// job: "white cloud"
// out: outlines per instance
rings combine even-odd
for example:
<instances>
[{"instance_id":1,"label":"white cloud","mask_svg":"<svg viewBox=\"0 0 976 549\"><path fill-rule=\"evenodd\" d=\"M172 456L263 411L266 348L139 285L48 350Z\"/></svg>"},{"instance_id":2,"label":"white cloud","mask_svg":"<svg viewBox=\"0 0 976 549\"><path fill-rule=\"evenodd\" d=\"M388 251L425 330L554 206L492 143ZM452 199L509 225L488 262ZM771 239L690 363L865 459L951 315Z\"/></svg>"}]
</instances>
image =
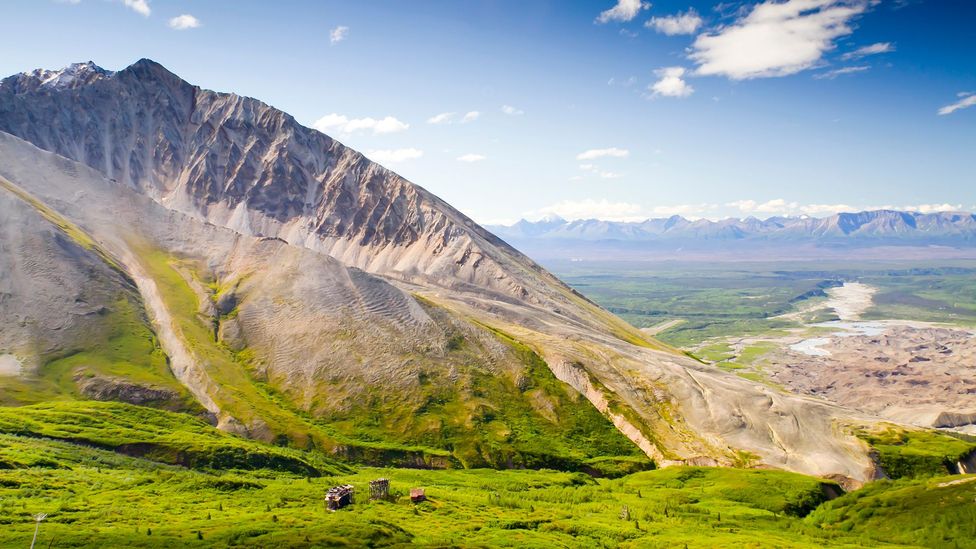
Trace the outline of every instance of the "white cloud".
<instances>
[{"instance_id":1,"label":"white cloud","mask_svg":"<svg viewBox=\"0 0 976 549\"><path fill-rule=\"evenodd\" d=\"M376 119L369 117L357 119L352 119L336 113L331 113L315 121L311 127L324 133L336 133L347 135L362 131L370 131L375 135L396 133L408 129L409 125L391 116L387 116L381 119Z\"/></svg>"},{"instance_id":2,"label":"white cloud","mask_svg":"<svg viewBox=\"0 0 976 549\"><path fill-rule=\"evenodd\" d=\"M682 67L666 67L654 72L660 79L647 88L655 96L678 97L686 97L690 95L694 92L694 88L683 79L686 69Z\"/></svg>"},{"instance_id":3,"label":"white cloud","mask_svg":"<svg viewBox=\"0 0 976 549\"><path fill-rule=\"evenodd\" d=\"M349 31L349 27L340 25L336 27L330 31L330 44L334 45L346 39Z\"/></svg>"},{"instance_id":4,"label":"white cloud","mask_svg":"<svg viewBox=\"0 0 976 549\"><path fill-rule=\"evenodd\" d=\"M182 14L169 20L168 24L170 28L177 30L186 30L200 27L201 23L197 18L189 14Z\"/></svg>"},{"instance_id":5,"label":"white cloud","mask_svg":"<svg viewBox=\"0 0 976 549\"><path fill-rule=\"evenodd\" d=\"M930 213L945 212L954 212L963 210L962 204L952 204L945 203L941 204L923 204L912 206L904 206L900 209L926 214Z\"/></svg>"},{"instance_id":6,"label":"white cloud","mask_svg":"<svg viewBox=\"0 0 976 549\"><path fill-rule=\"evenodd\" d=\"M461 156L457 157L457 161L468 163L472 163L482 161L488 158L484 155L472 153L468 153Z\"/></svg>"},{"instance_id":7,"label":"white cloud","mask_svg":"<svg viewBox=\"0 0 976 549\"><path fill-rule=\"evenodd\" d=\"M678 215L692 220L701 219L706 213L714 211L718 206L717 204L702 203L698 204L687 204L664 206L656 206L652 208L650 213L656 217L669 217L673 215Z\"/></svg>"},{"instance_id":8,"label":"white cloud","mask_svg":"<svg viewBox=\"0 0 976 549\"><path fill-rule=\"evenodd\" d=\"M614 172L604 171L598 174L601 179L617 179L623 177L623 174L618 173Z\"/></svg>"},{"instance_id":9,"label":"white cloud","mask_svg":"<svg viewBox=\"0 0 976 549\"><path fill-rule=\"evenodd\" d=\"M653 17L645 23L645 27L654 29L658 32L669 36L691 34L695 33L702 24L703 20L694 9L690 9L686 12L677 14L672 16L658 17Z\"/></svg>"},{"instance_id":10,"label":"white cloud","mask_svg":"<svg viewBox=\"0 0 976 549\"><path fill-rule=\"evenodd\" d=\"M599 149L591 149L578 154L577 157L578 160L592 160L603 157L609 157L624 158L629 156L629 150L612 147L611 148Z\"/></svg>"},{"instance_id":11,"label":"white cloud","mask_svg":"<svg viewBox=\"0 0 976 549\"><path fill-rule=\"evenodd\" d=\"M516 116L523 115L524 111L510 105L502 105L501 110L504 114L512 116Z\"/></svg>"},{"instance_id":12,"label":"white cloud","mask_svg":"<svg viewBox=\"0 0 976 549\"><path fill-rule=\"evenodd\" d=\"M698 65L697 74L726 76L734 80L791 75L816 66L825 52L834 48L834 39L853 33L849 23L872 5L872 0L788 0L782 3L768 0L753 7L749 13L731 25L719 28L716 32L699 35L693 44L690 56Z\"/></svg>"},{"instance_id":13,"label":"white cloud","mask_svg":"<svg viewBox=\"0 0 976 549\"><path fill-rule=\"evenodd\" d=\"M475 121L480 117L481 113L478 111L469 111L458 119L456 112L446 112L438 114L427 119L427 124L442 125L447 125L455 123L456 121L463 124Z\"/></svg>"},{"instance_id":14,"label":"white cloud","mask_svg":"<svg viewBox=\"0 0 976 549\"><path fill-rule=\"evenodd\" d=\"M420 158L423 156L423 151L415 148L403 148L399 149L371 150L365 154L372 160L381 164L392 164Z\"/></svg>"},{"instance_id":15,"label":"white cloud","mask_svg":"<svg viewBox=\"0 0 976 549\"><path fill-rule=\"evenodd\" d=\"M594 22L603 24L612 21L626 22L634 19L641 10L650 8L650 4L637 0L618 0L615 6L600 13Z\"/></svg>"},{"instance_id":16,"label":"white cloud","mask_svg":"<svg viewBox=\"0 0 976 549\"><path fill-rule=\"evenodd\" d=\"M855 212L881 210L892 210L925 213L931 213L947 211L962 211L962 204L953 204L943 203L911 205L879 205L857 206L846 204L804 204L794 201L788 201L784 199L774 199L764 202L758 202L754 200L741 200L725 204L726 206L736 208L743 215L776 215L789 216L806 215L818 217L823 217L845 212Z\"/></svg>"},{"instance_id":17,"label":"white cloud","mask_svg":"<svg viewBox=\"0 0 976 549\"><path fill-rule=\"evenodd\" d=\"M954 103L944 106L937 111L939 115L948 115L958 110L967 108L976 105L976 93L970 92L962 92L956 95L960 98Z\"/></svg>"},{"instance_id":18,"label":"white cloud","mask_svg":"<svg viewBox=\"0 0 976 549\"><path fill-rule=\"evenodd\" d=\"M861 66L851 66L839 68L822 73L814 75L814 79L834 79L841 75L858 73L866 71L870 69L870 66L865 65Z\"/></svg>"},{"instance_id":19,"label":"white cloud","mask_svg":"<svg viewBox=\"0 0 976 549\"><path fill-rule=\"evenodd\" d=\"M431 117L427 119L427 123L436 125L445 124L451 124L456 113L452 112L444 112Z\"/></svg>"},{"instance_id":20,"label":"white cloud","mask_svg":"<svg viewBox=\"0 0 976 549\"><path fill-rule=\"evenodd\" d=\"M861 47L851 52L846 53L841 56L841 59L846 60L858 59L867 56L891 52L895 50L895 48L893 44L889 42L881 42Z\"/></svg>"},{"instance_id":21,"label":"white cloud","mask_svg":"<svg viewBox=\"0 0 976 549\"><path fill-rule=\"evenodd\" d=\"M596 165L589 163L585 163L587 164L581 164L579 165L579 169L587 171L591 171L596 169Z\"/></svg>"},{"instance_id":22,"label":"white cloud","mask_svg":"<svg viewBox=\"0 0 976 549\"><path fill-rule=\"evenodd\" d=\"M614 77L610 78L607 83L608 86L615 86L630 87L635 84L637 80L635 76L630 76L625 79L619 80Z\"/></svg>"},{"instance_id":23,"label":"white cloud","mask_svg":"<svg viewBox=\"0 0 976 549\"><path fill-rule=\"evenodd\" d=\"M151 11L148 0L122 0L122 3L128 8L144 16L144 17L148 17L151 13Z\"/></svg>"},{"instance_id":24,"label":"white cloud","mask_svg":"<svg viewBox=\"0 0 976 549\"><path fill-rule=\"evenodd\" d=\"M801 204L795 201L789 201L779 198L760 203L754 200L743 200L727 203L726 206L737 208L745 216L758 214L791 216L800 215L831 215L841 212L858 211L862 210L847 204Z\"/></svg>"},{"instance_id":25,"label":"white cloud","mask_svg":"<svg viewBox=\"0 0 976 549\"><path fill-rule=\"evenodd\" d=\"M556 215L567 220L590 219L598 219L612 221L640 221L646 219L646 215L641 215L641 205L624 202L611 202L606 199L596 200L592 199L577 200L565 200L549 206L530 212L526 212L525 217L537 219L545 215Z\"/></svg>"}]
</instances>

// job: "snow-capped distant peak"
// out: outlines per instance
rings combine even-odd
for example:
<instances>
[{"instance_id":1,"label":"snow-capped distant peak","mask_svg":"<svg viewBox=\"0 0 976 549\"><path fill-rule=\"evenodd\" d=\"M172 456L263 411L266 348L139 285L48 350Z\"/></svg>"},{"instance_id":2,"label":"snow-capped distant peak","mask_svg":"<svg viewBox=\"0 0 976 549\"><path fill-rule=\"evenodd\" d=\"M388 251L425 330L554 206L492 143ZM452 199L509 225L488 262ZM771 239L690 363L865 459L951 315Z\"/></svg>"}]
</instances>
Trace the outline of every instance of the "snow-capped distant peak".
<instances>
[{"instance_id":1,"label":"snow-capped distant peak","mask_svg":"<svg viewBox=\"0 0 976 549\"><path fill-rule=\"evenodd\" d=\"M567 221L558 215L554 214L547 214L543 216L537 221L540 223L564 223Z\"/></svg>"},{"instance_id":2,"label":"snow-capped distant peak","mask_svg":"<svg viewBox=\"0 0 976 549\"><path fill-rule=\"evenodd\" d=\"M51 90L70 89L89 84L98 79L113 74L111 71L107 71L89 61L81 63L74 63L58 70L39 69L29 72L22 73L4 81L4 84L10 84L16 87L17 93L40 90Z\"/></svg>"}]
</instances>

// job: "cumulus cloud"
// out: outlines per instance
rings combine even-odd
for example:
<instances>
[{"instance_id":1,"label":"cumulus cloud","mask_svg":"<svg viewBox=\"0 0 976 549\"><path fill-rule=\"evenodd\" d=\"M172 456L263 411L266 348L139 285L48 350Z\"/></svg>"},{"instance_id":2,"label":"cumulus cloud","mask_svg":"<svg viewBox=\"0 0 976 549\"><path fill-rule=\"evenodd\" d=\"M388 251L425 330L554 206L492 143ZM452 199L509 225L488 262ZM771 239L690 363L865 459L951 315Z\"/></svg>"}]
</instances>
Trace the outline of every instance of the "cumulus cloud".
<instances>
[{"instance_id":1,"label":"cumulus cloud","mask_svg":"<svg viewBox=\"0 0 976 549\"><path fill-rule=\"evenodd\" d=\"M592 149L582 152L577 155L577 160L592 160L603 157L609 157L624 158L629 156L629 150L612 147L611 148L597 149Z\"/></svg>"},{"instance_id":2,"label":"cumulus cloud","mask_svg":"<svg viewBox=\"0 0 976 549\"><path fill-rule=\"evenodd\" d=\"M334 45L346 39L349 31L349 27L340 25L336 27L330 31L330 44Z\"/></svg>"},{"instance_id":3,"label":"cumulus cloud","mask_svg":"<svg viewBox=\"0 0 976 549\"><path fill-rule=\"evenodd\" d=\"M653 17L645 23L645 27L653 29L668 36L692 34L699 29L703 22L703 20L693 8L685 12L670 16L660 17Z\"/></svg>"},{"instance_id":4,"label":"cumulus cloud","mask_svg":"<svg viewBox=\"0 0 976 549\"><path fill-rule=\"evenodd\" d=\"M768 0L755 6L744 16L732 24L721 28L714 32L699 35L693 44L690 58L698 64L697 73L703 75L720 75L736 80L790 75L816 66L826 52L834 48L836 38L853 33L850 22L872 6L872 0L788 0L782 3Z\"/></svg>"},{"instance_id":5,"label":"cumulus cloud","mask_svg":"<svg viewBox=\"0 0 976 549\"><path fill-rule=\"evenodd\" d=\"M366 155L372 160L381 164L392 164L420 158L423 156L423 151L415 148L402 148L398 149L369 150Z\"/></svg>"},{"instance_id":6,"label":"cumulus cloud","mask_svg":"<svg viewBox=\"0 0 976 549\"><path fill-rule=\"evenodd\" d=\"M516 116L523 115L524 111L510 105L503 105L500 110L505 114L511 116Z\"/></svg>"},{"instance_id":7,"label":"cumulus cloud","mask_svg":"<svg viewBox=\"0 0 976 549\"><path fill-rule=\"evenodd\" d=\"M686 69L682 67L669 67L660 69L654 72L660 78L647 88L655 96L678 97L686 97L690 95L694 92L694 88L687 83L683 77L686 73Z\"/></svg>"},{"instance_id":8,"label":"cumulus cloud","mask_svg":"<svg viewBox=\"0 0 976 549\"><path fill-rule=\"evenodd\" d=\"M356 119L335 113L331 113L320 118L313 123L312 127L324 133L336 133L347 135L363 131L369 131L375 135L396 133L407 130L410 126L390 115L380 119L376 119L369 117Z\"/></svg>"},{"instance_id":9,"label":"cumulus cloud","mask_svg":"<svg viewBox=\"0 0 976 549\"><path fill-rule=\"evenodd\" d=\"M469 111L462 117L460 123L467 123L472 122L476 120L480 117L480 111Z\"/></svg>"},{"instance_id":10,"label":"cumulus cloud","mask_svg":"<svg viewBox=\"0 0 976 549\"><path fill-rule=\"evenodd\" d=\"M648 9L651 4L637 0L617 0L616 5L600 13L594 22L604 24L612 21L623 22L632 21L642 9Z\"/></svg>"},{"instance_id":11,"label":"cumulus cloud","mask_svg":"<svg viewBox=\"0 0 976 549\"><path fill-rule=\"evenodd\" d=\"M451 112L445 112L433 116L427 119L427 123L437 125L446 124L450 124L453 120L456 114L457 113Z\"/></svg>"},{"instance_id":12,"label":"cumulus cloud","mask_svg":"<svg viewBox=\"0 0 976 549\"><path fill-rule=\"evenodd\" d=\"M953 103L942 107L937 111L939 115L947 115L959 110L967 108L976 105L976 93L972 92L962 92L956 95L959 99Z\"/></svg>"},{"instance_id":13,"label":"cumulus cloud","mask_svg":"<svg viewBox=\"0 0 976 549\"><path fill-rule=\"evenodd\" d=\"M461 156L457 157L457 161L468 163L472 163L482 161L488 158L484 155L472 153L468 153Z\"/></svg>"},{"instance_id":14,"label":"cumulus cloud","mask_svg":"<svg viewBox=\"0 0 976 549\"><path fill-rule=\"evenodd\" d=\"M123 5L141 15L147 17L151 15L151 10L148 0L122 0Z\"/></svg>"},{"instance_id":15,"label":"cumulus cloud","mask_svg":"<svg viewBox=\"0 0 976 549\"><path fill-rule=\"evenodd\" d=\"M963 210L962 204L953 204L944 203L940 204L922 204L911 206L904 206L900 209L926 214L930 213L947 212L955 212Z\"/></svg>"},{"instance_id":16,"label":"cumulus cloud","mask_svg":"<svg viewBox=\"0 0 976 549\"><path fill-rule=\"evenodd\" d=\"M612 202L606 199L597 200L593 199L585 199L581 200L565 200L525 214L527 218L539 218L545 215L555 215L568 220L591 219L598 219L610 221L640 221L646 219L646 215L641 215L642 207L638 204L623 202Z\"/></svg>"},{"instance_id":17,"label":"cumulus cloud","mask_svg":"<svg viewBox=\"0 0 976 549\"><path fill-rule=\"evenodd\" d=\"M861 47L851 52L846 53L841 56L841 59L846 60L859 59L866 56L891 52L895 50L895 48L893 44L889 42L881 42Z\"/></svg>"},{"instance_id":18,"label":"cumulus cloud","mask_svg":"<svg viewBox=\"0 0 976 549\"><path fill-rule=\"evenodd\" d=\"M197 18L189 14L183 14L173 18L168 21L168 26L175 30L186 30L200 27L201 23Z\"/></svg>"},{"instance_id":19,"label":"cumulus cloud","mask_svg":"<svg viewBox=\"0 0 976 549\"><path fill-rule=\"evenodd\" d=\"M814 78L819 79L834 79L841 75L852 74L866 71L870 69L870 66L865 65L861 66L849 66L836 69L814 75Z\"/></svg>"}]
</instances>

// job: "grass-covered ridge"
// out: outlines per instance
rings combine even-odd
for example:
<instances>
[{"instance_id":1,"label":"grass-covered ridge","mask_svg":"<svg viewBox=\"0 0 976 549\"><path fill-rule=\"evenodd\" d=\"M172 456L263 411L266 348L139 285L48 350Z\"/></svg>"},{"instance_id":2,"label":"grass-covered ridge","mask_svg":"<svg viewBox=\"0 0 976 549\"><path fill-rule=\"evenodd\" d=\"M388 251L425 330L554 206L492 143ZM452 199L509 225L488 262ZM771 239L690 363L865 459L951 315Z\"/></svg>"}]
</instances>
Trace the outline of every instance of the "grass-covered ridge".
<instances>
[{"instance_id":1,"label":"grass-covered ridge","mask_svg":"<svg viewBox=\"0 0 976 549\"><path fill-rule=\"evenodd\" d=\"M947 477L943 476L918 480L878 481L862 489L824 504L806 518L805 522L832 533L851 532L870 532L873 538L907 546L950 548L976 547L976 475Z\"/></svg>"},{"instance_id":2,"label":"grass-covered ridge","mask_svg":"<svg viewBox=\"0 0 976 549\"><path fill-rule=\"evenodd\" d=\"M941 476L957 472L957 463L976 452L976 437L954 436L935 431L908 429L892 425L887 427L880 426L870 430L863 429L856 432L857 436L869 444L876 453L878 462L887 476L893 479L906 478Z\"/></svg>"},{"instance_id":3,"label":"grass-covered ridge","mask_svg":"<svg viewBox=\"0 0 976 549\"><path fill-rule=\"evenodd\" d=\"M158 462L195 468L223 469L272 469L317 476L340 471L342 467L327 459L322 454L277 447L227 434L191 416L121 403L95 402L57 402L21 407L0 407L0 433L37 438L48 438L93 446Z\"/></svg>"}]
</instances>

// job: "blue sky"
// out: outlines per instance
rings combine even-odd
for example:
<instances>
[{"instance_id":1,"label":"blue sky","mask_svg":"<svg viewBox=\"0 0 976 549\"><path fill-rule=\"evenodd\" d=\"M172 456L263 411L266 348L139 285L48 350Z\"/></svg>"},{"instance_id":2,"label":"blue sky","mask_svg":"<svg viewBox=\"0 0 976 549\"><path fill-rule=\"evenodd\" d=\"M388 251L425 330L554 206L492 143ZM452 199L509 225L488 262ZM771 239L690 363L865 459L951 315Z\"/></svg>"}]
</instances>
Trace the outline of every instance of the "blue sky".
<instances>
[{"instance_id":1,"label":"blue sky","mask_svg":"<svg viewBox=\"0 0 976 549\"><path fill-rule=\"evenodd\" d=\"M638 219L679 213L691 217L809 214L886 206L921 209L976 209L976 94L976 2L969 0L809 0L726 2L612 0L594 1L381 1L87 0L73 1L7 0L0 9L0 73L7 74L89 60L115 71L145 56L156 60L191 82L207 88L254 96L292 114L302 123L319 128L432 191L484 224L557 214L570 218Z\"/></svg>"}]
</instances>

